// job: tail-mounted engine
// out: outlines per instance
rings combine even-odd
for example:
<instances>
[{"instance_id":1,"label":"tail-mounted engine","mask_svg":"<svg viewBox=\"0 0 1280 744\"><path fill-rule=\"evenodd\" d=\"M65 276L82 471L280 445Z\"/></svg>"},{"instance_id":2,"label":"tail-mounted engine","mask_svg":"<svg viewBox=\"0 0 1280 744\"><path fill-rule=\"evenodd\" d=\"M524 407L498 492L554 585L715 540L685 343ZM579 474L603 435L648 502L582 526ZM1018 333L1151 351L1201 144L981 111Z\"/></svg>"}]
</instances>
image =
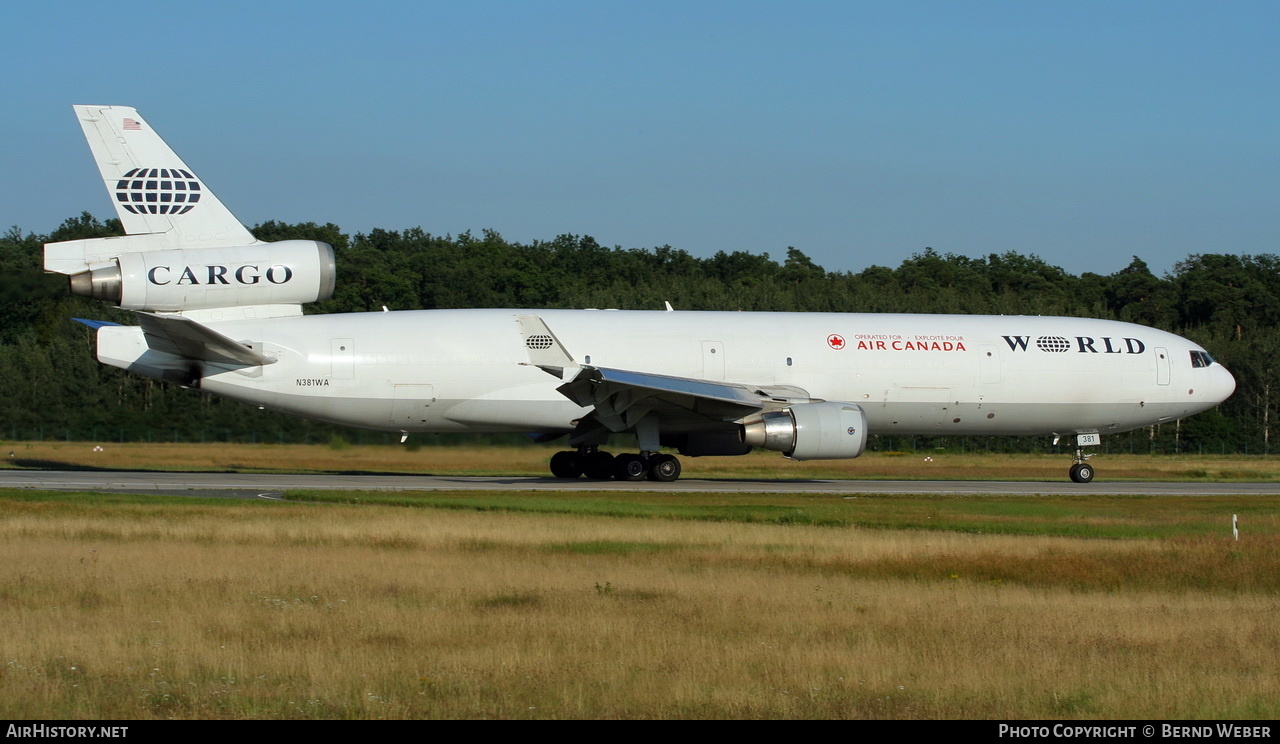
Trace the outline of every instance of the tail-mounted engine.
<instances>
[{"instance_id":1,"label":"tail-mounted engine","mask_svg":"<svg viewBox=\"0 0 1280 744\"><path fill-rule=\"evenodd\" d=\"M866 413L857 405L843 402L802 403L782 410L757 414L743 421L742 437L745 444L782 452L786 457L797 460L822 459L847 459L859 457L865 449L867 437Z\"/></svg>"},{"instance_id":2,"label":"tail-mounted engine","mask_svg":"<svg viewBox=\"0 0 1280 744\"><path fill-rule=\"evenodd\" d=\"M317 241L291 240L232 247L129 251L70 270L54 265L64 245L70 254L73 247L89 240L46 245L46 268L68 274L71 293L110 302L124 309L154 312L172 312L254 305L298 305L332 297L336 278L334 251L329 244ZM101 251L103 239L95 239L94 249Z\"/></svg>"}]
</instances>

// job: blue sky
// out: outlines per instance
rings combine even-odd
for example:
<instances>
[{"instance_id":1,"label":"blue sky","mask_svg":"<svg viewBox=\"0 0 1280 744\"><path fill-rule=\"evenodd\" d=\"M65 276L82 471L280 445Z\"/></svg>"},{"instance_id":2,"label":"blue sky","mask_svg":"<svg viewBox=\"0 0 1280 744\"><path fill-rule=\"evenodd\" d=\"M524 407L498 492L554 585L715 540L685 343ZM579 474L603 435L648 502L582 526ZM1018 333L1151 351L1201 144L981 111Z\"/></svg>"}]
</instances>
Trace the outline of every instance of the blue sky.
<instances>
[{"instance_id":1,"label":"blue sky","mask_svg":"<svg viewBox=\"0 0 1280 744\"><path fill-rule=\"evenodd\" d=\"M113 216L70 107L76 103L134 105L247 225L266 220L334 222L350 232L419 226L437 235L494 229L510 240L533 241L571 232L632 249L668 244L700 256L738 249L782 258L793 245L830 270L857 271L874 264L893 266L926 247L975 257L1008 251L1033 253L1074 273L1118 271L1138 254L1160 274L1191 253L1280 253L1280 2L870 2L566 1L219 3L18 1L0 7L0 41L7 55L0 226L45 233L83 210Z\"/></svg>"}]
</instances>

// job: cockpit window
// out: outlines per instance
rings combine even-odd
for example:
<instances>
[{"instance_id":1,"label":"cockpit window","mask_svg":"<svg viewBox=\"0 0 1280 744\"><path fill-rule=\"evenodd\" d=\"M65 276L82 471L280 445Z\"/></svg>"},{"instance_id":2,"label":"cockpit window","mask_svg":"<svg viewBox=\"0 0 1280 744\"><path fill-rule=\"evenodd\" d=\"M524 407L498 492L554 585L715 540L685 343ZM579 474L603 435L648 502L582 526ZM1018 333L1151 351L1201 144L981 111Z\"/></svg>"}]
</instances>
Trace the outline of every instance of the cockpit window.
<instances>
[{"instance_id":1,"label":"cockpit window","mask_svg":"<svg viewBox=\"0 0 1280 744\"><path fill-rule=\"evenodd\" d=\"M1208 352L1197 350L1190 351L1191 364L1193 368L1200 368L1207 367L1213 364L1214 360Z\"/></svg>"}]
</instances>

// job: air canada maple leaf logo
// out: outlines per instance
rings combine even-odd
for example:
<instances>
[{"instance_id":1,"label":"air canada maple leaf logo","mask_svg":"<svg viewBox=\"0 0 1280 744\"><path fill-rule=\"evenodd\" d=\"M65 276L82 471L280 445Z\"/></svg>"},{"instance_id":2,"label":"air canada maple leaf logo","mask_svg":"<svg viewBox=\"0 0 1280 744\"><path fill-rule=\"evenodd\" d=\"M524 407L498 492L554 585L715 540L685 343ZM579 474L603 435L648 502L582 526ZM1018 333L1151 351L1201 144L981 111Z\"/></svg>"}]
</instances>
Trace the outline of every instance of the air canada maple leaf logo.
<instances>
[{"instance_id":1,"label":"air canada maple leaf logo","mask_svg":"<svg viewBox=\"0 0 1280 744\"><path fill-rule=\"evenodd\" d=\"M830 347L837 350L843 349L845 346L845 340L840 334L832 334L827 337L827 342Z\"/></svg>"}]
</instances>

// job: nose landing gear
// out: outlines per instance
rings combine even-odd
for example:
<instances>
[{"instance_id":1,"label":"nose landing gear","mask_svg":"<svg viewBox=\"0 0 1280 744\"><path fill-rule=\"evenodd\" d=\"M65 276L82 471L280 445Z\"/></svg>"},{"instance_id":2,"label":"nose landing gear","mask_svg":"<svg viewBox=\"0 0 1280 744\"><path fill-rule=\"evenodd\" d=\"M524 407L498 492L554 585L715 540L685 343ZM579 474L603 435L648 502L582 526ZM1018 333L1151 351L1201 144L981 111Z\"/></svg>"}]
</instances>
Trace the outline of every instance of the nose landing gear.
<instances>
[{"instance_id":1,"label":"nose landing gear","mask_svg":"<svg viewBox=\"0 0 1280 744\"><path fill-rule=\"evenodd\" d=\"M1091 482L1094 476L1094 470L1092 466L1082 461L1072 465L1069 471L1070 478L1073 482L1080 483L1087 483Z\"/></svg>"},{"instance_id":2,"label":"nose landing gear","mask_svg":"<svg viewBox=\"0 0 1280 744\"><path fill-rule=\"evenodd\" d=\"M1100 434L1093 433L1076 435L1077 445L1073 459L1073 464L1069 470L1069 476L1072 481L1078 483L1089 483L1094 479L1095 469L1086 462L1094 453L1086 453L1083 447L1100 445ZM1055 436L1055 445L1058 440Z\"/></svg>"}]
</instances>

